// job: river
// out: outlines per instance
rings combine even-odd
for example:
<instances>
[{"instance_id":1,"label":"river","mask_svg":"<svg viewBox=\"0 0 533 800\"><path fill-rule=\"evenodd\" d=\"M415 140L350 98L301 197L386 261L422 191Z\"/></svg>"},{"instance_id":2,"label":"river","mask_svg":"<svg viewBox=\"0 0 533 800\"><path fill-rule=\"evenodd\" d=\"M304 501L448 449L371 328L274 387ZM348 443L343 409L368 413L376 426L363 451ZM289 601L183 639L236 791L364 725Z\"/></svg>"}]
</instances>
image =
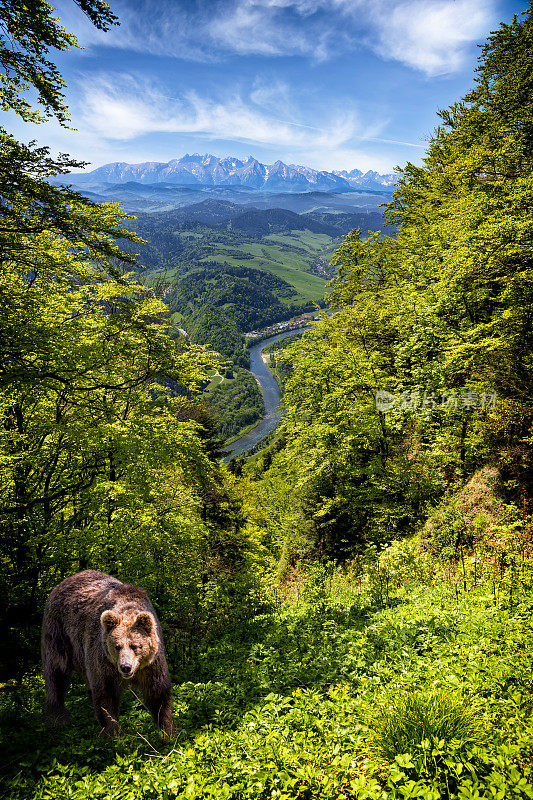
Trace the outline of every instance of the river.
<instances>
[{"instance_id":1,"label":"river","mask_svg":"<svg viewBox=\"0 0 533 800\"><path fill-rule=\"evenodd\" d=\"M281 420L282 414L280 403L282 399L278 385L271 372L262 359L262 350L268 345L277 340L293 335L302 333L311 328L305 327L284 332L263 340L250 348L250 370L259 383L263 394L264 414L260 422L249 432L224 448L232 451L223 459L226 461L235 456L239 455L253 447L275 429Z\"/></svg>"}]
</instances>

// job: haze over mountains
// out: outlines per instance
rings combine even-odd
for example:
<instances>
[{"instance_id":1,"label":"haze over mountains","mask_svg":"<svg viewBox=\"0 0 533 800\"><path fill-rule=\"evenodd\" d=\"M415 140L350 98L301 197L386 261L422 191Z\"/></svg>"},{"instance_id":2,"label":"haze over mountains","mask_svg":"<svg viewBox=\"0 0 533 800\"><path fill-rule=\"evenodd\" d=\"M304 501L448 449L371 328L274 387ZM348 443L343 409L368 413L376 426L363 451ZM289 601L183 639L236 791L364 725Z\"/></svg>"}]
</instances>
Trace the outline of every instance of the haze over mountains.
<instances>
[{"instance_id":1,"label":"haze over mountains","mask_svg":"<svg viewBox=\"0 0 533 800\"><path fill-rule=\"evenodd\" d=\"M102 185L134 183L146 185L162 184L197 187L210 186L246 187L251 189L267 191L286 191L301 192L314 190L344 192L352 190L380 191L391 192L396 178L394 174L382 175L374 171L363 173L358 169L327 172L296 165L288 165L279 160L271 165L262 164L250 155L245 161L232 157L220 158L210 154L189 154L166 163L148 162L137 164L118 162L107 164L90 172L71 175L70 178L76 185L95 189Z\"/></svg>"}]
</instances>

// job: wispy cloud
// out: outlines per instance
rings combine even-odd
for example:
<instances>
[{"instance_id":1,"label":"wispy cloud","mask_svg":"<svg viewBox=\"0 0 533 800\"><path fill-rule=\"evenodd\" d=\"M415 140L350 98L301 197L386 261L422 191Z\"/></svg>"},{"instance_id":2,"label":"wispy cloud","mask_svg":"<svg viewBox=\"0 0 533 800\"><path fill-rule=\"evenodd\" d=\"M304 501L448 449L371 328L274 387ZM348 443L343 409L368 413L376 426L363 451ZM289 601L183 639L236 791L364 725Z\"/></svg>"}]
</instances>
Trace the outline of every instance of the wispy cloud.
<instances>
[{"instance_id":1,"label":"wispy cloud","mask_svg":"<svg viewBox=\"0 0 533 800\"><path fill-rule=\"evenodd\" d=\"M95 30L76 7L66 0L59 0L59 10L69 30L74 30L83 46L90 47L95 44L197 61L214 61L232 55L252 55L268 57L304 56L320 62L359 48L369 49L384 59L398 61L429 76L455 72L460 68L470 45L488 32L495 21L496 0L211 0L207 3L198 1L185 4L171 0L139 0L133 9L128 0L118 0L113 6L121 21L121 26L105 34Z\"/></svg>"},{"instance_id":2,"label":"wispy cloud","mask_svg":"<svg viewBox=\"0 0 533 800\"><path fill-rule=\"evenodd\" d=\"M79 46L89 51L95 46L118 49L201 62L210 62L218 60L220 56L209 44L206 26L210 16L203 11L171 0L138 0L134 6L127 0L118 0L112 3L112 9L119 19L119 26L113 26L106 32L97 30L79 8L69 0L55 0L54 5L64 26L77 37Z\"/></svg>"},{"instance_id":3,"label":"wispy cloud","mask_svg":"<svg viewBox=\"0 0 533 800\"><path fill-rule=\"evenodd\" d=\"M122 152L147 136L176 134L176 155L181 150L179 143L185 136L197 141L225 143L224 150L232 153L232 143L251 144L250 150L260 147L274 153L272 161L279 157L288 162L305 164L320 169L360 168L387 171L401 158L380 151L372 142L394 144L393 152L400 153L402 147L417 148L420 144L387 139L382 136L389 122L386 118L365 120L355 107L334 108L325 97L322 117L328 123L312 125L299 116L299 108L287 86L281 82L270 87L258 81L248 93L241 90L214 98L194 91L171 95L157 85L137 75L92 76L82 82L83 132L107 148L115 146Z\"/></svg>"},{"instance_id":4,"label":"wispy cloud","mask_svg":"<svg viewBox=\"0 0 533 800\"><path fill-rule=\"evenodd\" d=\"M320 61L328 58L332 51L333 39L336 38L337 48L340 44L340 31L334 19L327 20L322 12L330 1L313 3L285 0L276 1L268 0L238 0L226 4L222 14L210 16L206 24L206 30L212 43L219 48L242 55L265 55L272 56L305 55Z\"/></svg>"},{"instance_id":5,"label":"wispy cloud","mask_svg":"<svg viewBox=\"0 0 533 800\"><path fill-rule=\"evenodd\" d=\"M171 97L151 83L132 75L89 77L82 82L84 127L108 140L130 140L145 134L158 133L192 134L210 139L253 142L284 147L310 147L335 148L350 141L355 137L363 139L379 133L384 125L379 121L371 125L364 125L353 108L338 110L328 108L328 124L321 127L306 124L294 118L286 119L275 116L257 104L260 99L268 105L268 98L258 96L256 88L248 99L237 92L216 99L191 91Z\"/></svg>"}]
</instances>

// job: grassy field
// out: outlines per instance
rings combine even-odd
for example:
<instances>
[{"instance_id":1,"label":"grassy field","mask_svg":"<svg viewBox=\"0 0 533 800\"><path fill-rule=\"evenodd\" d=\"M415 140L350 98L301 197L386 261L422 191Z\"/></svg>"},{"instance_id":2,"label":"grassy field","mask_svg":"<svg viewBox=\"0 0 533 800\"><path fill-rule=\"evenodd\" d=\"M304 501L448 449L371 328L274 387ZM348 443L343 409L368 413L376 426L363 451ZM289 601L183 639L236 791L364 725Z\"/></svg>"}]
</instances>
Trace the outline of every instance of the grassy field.
<instances>
[{"instance_id":1,"label":"grassy field","mask_svg":"<svg viewBox=\"0 0 533 800\"><path fill-rule=\"evenodd\" d=\"M316 234L309 231L293 231L289 233L268 236L259 241L252 240L243 242L238 240L209 241L208 248L197 258L192 258L189 265L186 261L179 267L173 267L163 270L154 269L146 273L147 284L154 285L160 280L172 281L199 267L203 262L214 262L249 267L273 273L294 287L299 296L300 301L321 301L324 296L324 288L327 278L311 271L320 263L322 267L328 264L340 241L324 234ZM200 232L180 232L181 237L191 240L203 240ZM286 299L281 297L281 301L287 304L299 298ZM244 258L238 257L241 252Z\"/></svg>"},{"instance_id":2,"label":"grassy field","mask_svg":"<svg viewBox=\"0 0 533 800\"><path fill-rule=\"evenodd\" d=\"M207 372L210 381L204 392L206 396L224 380L232 381L232 379L225 378L218 370L212 369Z\"/></svg>"},{"instance_id":3,"label":"grassy field","mask_svg":"<svg viewBox=\"0 0 533 800\"><path fill-rule=\"evenodd\" d=\"M205 257L204 261L213 261L254 268L273 273L293 286L300 295L302 299L318 301L323 299L326 280L318 275L312 274L306 271L309 267L307 256L294 252L275 244L260 244L252 243L248 245L241 245L231 248L231 253L222 245L217 246L217 251ZM254 258L239 259L235 254L235 250L240 250L245 254L252 253Z\"/></svg>"},{"instance_id":4,"label":"grassy field","mask_svg":"<svg viewBox=\"0 0 533 800\"><path fill-rule=\"evenodd\" d=\"M531 681L533 654L531 650L533 594L529 584L511 597L505 589L494 595L491 584L463 587L461 580L440 575L416 556L410 545L394 548L386 586L371 571L359 578L317 566L307 575L291 573L283 593L250 607L248 616L211 640L195 639L191 650L177 652L167 641L173 675L177 737L169 743L160 740L148 716L132 694L125 696L121 711L122 738L110 742L99 737L86 688L77 680L67 699L74 720L69 728L49 730L43 719L43 682L37 669L14 690L1 693L3 710L0 796L14 800L159 800L272 800L483 800L522 800L533 797L532 771L533 739Z\"/></svg>"},{"instance_id":5,"label":"grassy field","mask_svg":"<svg viewBox=\"0 0 533 800\"><path fill-rule=\"evenodd\" d=\"M336 246L338 246L338 240L335 240L330 236L326 234L319 234L308 231L295 230L284 234L274 234L264 237L264 241L267 241L300 247L312 253L325 251L332 254Z\"/></svg>"}]
</instances>

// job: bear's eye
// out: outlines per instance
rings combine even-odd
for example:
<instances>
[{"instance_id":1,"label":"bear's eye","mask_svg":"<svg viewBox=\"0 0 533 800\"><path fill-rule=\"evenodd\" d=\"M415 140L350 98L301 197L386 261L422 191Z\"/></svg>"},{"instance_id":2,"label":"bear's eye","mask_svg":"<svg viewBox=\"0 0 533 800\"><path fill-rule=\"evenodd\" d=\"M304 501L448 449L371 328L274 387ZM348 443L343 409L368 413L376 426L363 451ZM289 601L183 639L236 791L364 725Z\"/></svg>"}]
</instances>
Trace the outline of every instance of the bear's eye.
<instances>
[{"instance_id":1,"label":"bear's eye","mask_svg":"<svg viewBox=\"0 0 533 800\"><path fill-rule=\"evenodd\" d=\"M120 650L122 646L119 644L115 643L114 646L117 651L121 651Z\"/></svg>"},{"instance_id":2,"label":"bear's eye","mask_svg":"<svg viewBox=\"0 0 533 800\"><path fill-rule=\"evenodd\" d=\"M137 653L139 648L138 647L137 645L131 645L131 649L135 655Z\"/></svg>"}]
</instances>

